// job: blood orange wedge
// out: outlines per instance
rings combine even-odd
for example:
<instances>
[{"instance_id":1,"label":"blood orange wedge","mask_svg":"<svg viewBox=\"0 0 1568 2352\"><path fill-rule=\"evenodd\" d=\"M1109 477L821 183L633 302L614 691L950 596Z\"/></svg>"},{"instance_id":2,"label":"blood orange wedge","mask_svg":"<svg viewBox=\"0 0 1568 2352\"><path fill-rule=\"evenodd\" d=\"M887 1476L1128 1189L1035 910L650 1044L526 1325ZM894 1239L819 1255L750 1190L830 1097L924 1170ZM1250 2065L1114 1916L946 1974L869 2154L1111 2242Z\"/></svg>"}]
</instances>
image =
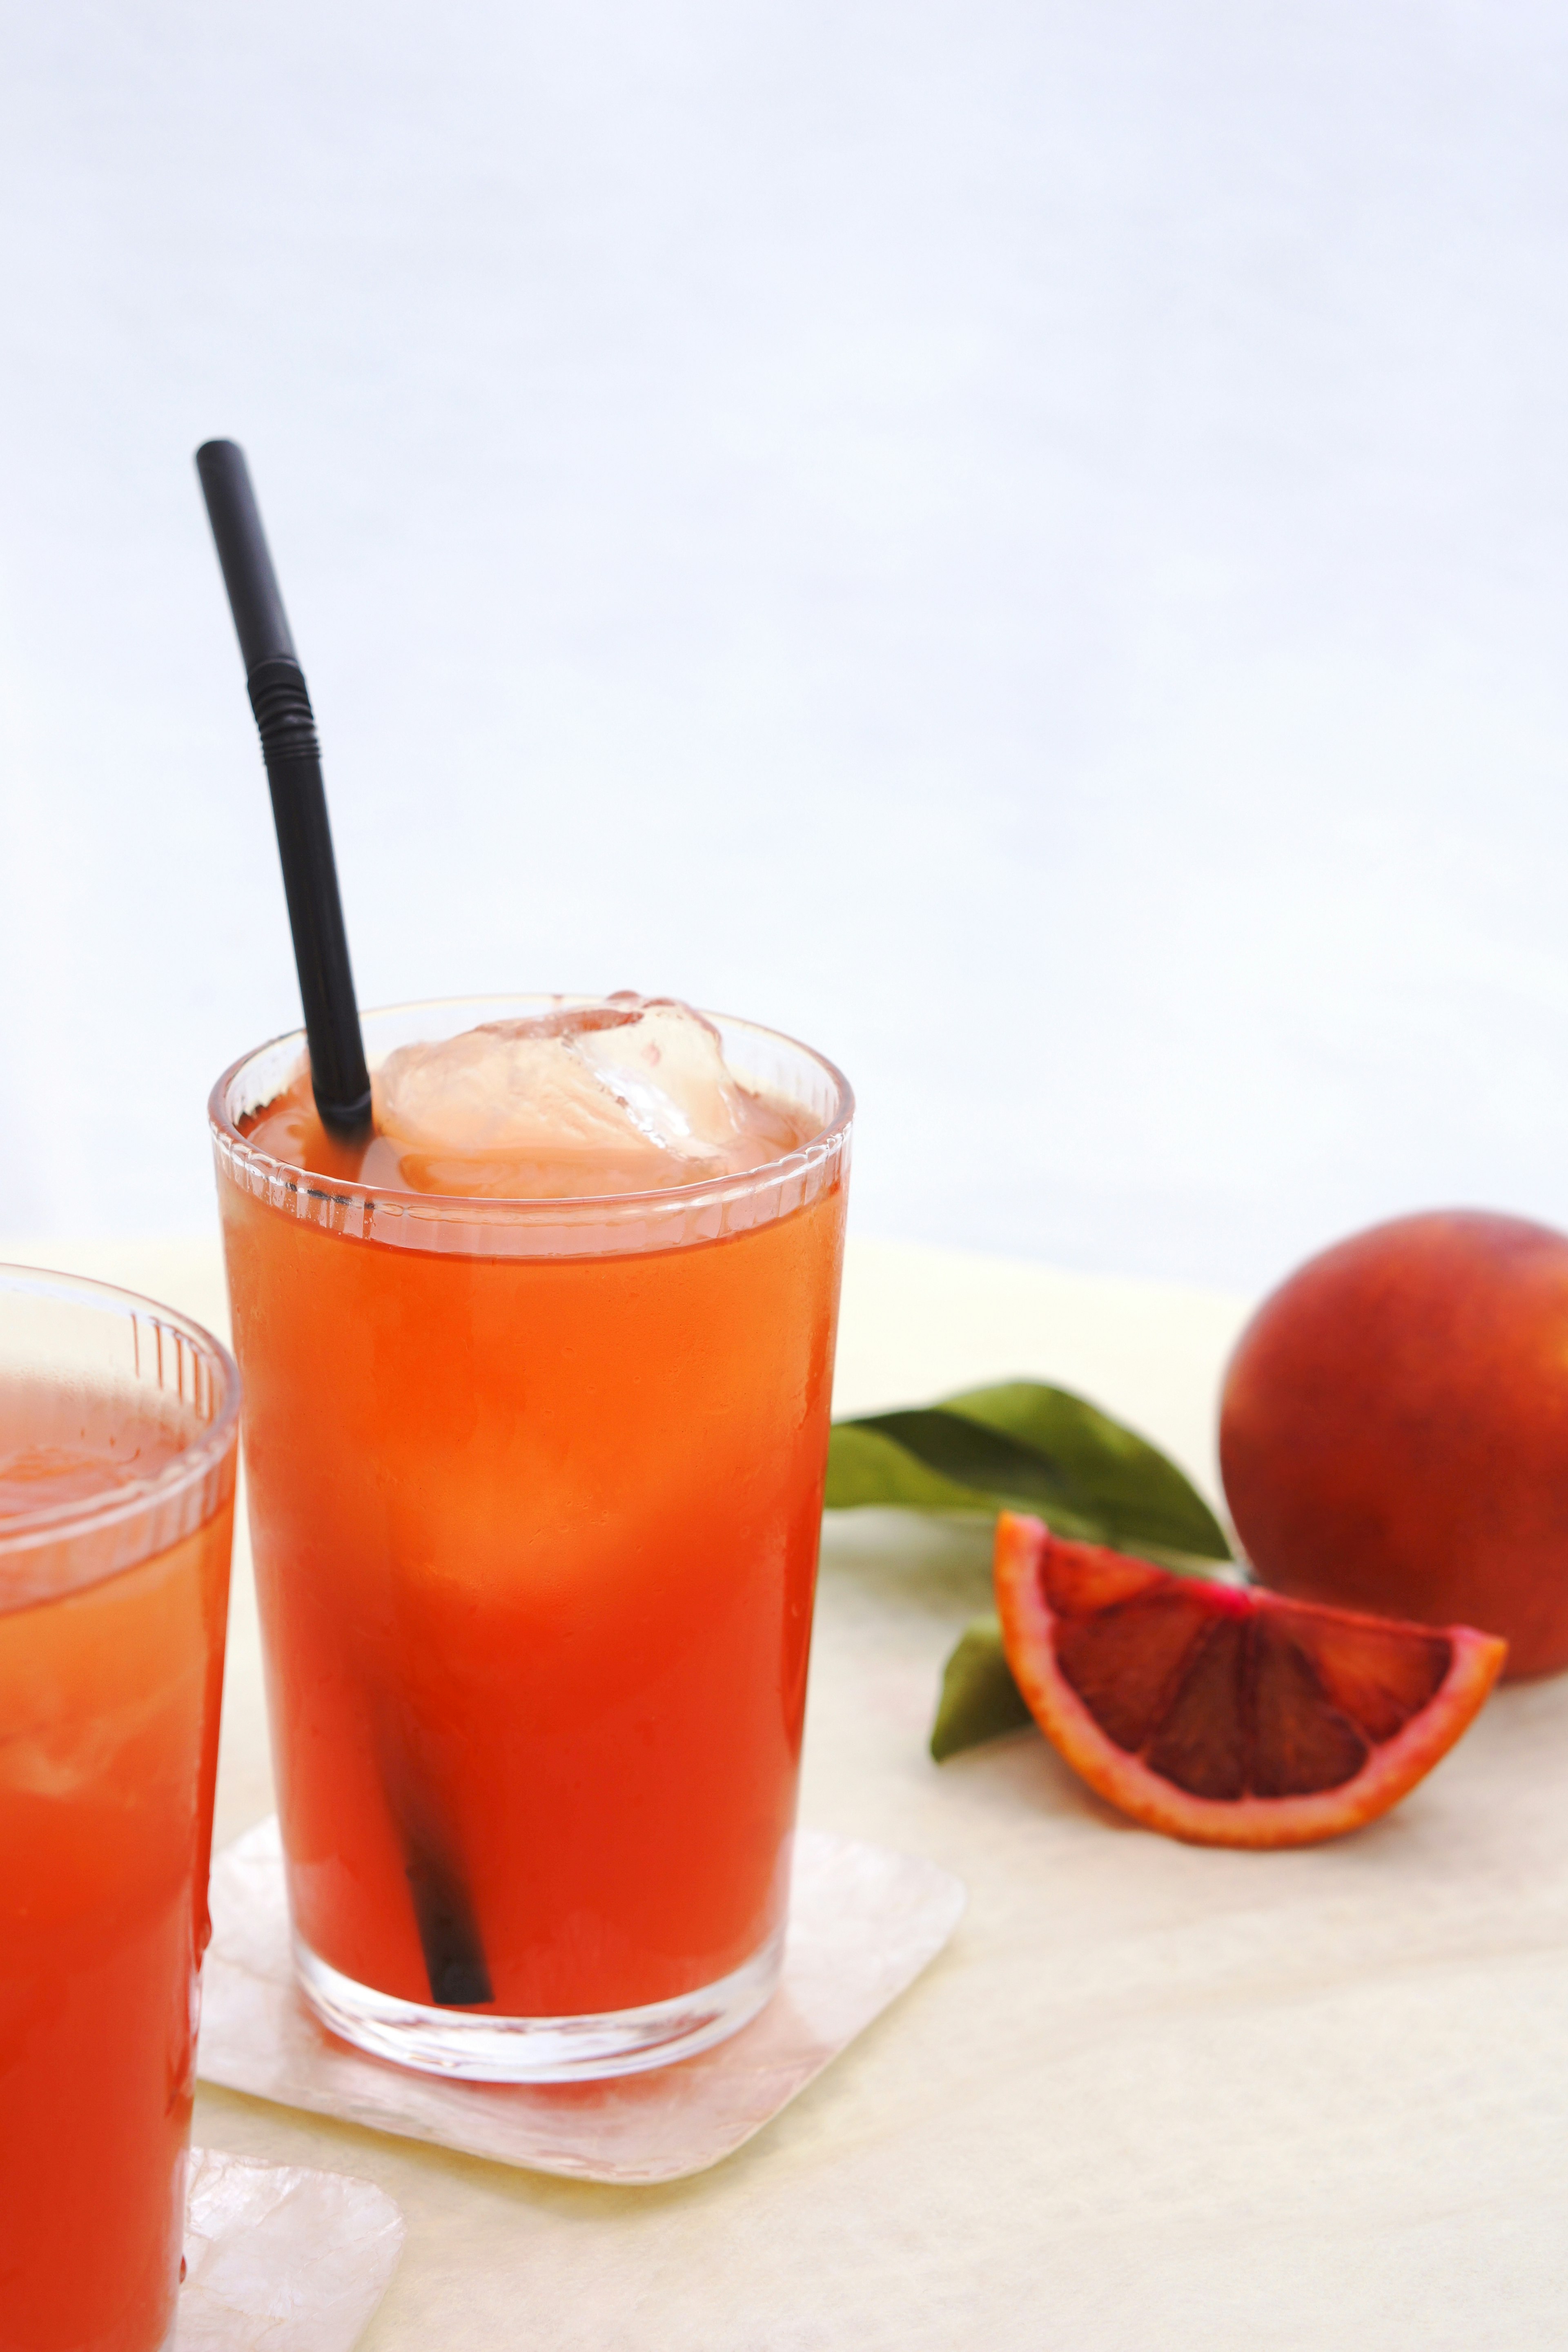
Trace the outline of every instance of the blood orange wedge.
<instances>
[{"instance_id":1,"label":"blood orange wedge","mask_svg":"<svg viewBox=\"0 0 1568 2352\"><path fill-rule=\"evenodd\" d=\"M994 1580L1006 1657L1027 1706L1055 1748L1102 1797L1147 1826L1192 1843L1260 1849L1307 1844L1354 1829L1390 1809L1446 1754L1477 1714L1504 1664L1506 1643L1467 1627L1431 1628L1280 1600L1267 1591L1175 1575L1117 1552L1055 1538L1037 1518L1003 1512L995 1532Z\"/></svg>"}]
</instances>

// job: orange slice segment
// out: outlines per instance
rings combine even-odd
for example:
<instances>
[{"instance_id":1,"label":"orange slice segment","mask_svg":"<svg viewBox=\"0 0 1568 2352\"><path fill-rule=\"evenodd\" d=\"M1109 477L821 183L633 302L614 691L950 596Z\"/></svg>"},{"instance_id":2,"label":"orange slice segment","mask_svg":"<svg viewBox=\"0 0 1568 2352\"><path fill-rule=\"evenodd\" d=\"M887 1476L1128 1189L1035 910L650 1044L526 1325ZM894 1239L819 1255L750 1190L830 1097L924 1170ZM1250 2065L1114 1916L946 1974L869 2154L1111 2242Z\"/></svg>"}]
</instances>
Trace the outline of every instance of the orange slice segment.
<instances>
[{"instance_id":1,"label":"orange slice segment","mask_svg":"<svg viewBox=\"0 0 1568 2352\"><path fill-rule=\"evenodd\" d=\"M1268 1591L1179 1576L1100 1548L1056 1538L1037 1518L1003 1512L997 1523L994 1575L1006 1656L1026 1703L1050 1741L1098 1793L1145 1825L1192 1843L1264 1849L1311 1843L1358 1827L1390 1809L1447 1753L1473 1719L1502 1669L1507 1643L1463 1625L1438 1630L1278 1599Z\"/></svg>"}]
</instances>

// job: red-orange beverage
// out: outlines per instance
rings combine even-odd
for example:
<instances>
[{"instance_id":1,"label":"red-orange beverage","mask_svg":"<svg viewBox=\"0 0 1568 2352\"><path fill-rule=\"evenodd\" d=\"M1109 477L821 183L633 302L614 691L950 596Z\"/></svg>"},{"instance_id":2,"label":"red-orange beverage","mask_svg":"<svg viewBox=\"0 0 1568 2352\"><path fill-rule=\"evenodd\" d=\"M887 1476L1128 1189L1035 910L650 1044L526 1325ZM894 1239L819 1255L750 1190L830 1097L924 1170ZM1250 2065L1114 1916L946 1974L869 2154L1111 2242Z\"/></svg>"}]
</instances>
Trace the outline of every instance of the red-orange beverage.
<instances>
[{"instance_id":1,"label":"red-orange beverage","mask_svg":"<svg viewBox=\"0 0 1568 2352\"><path fill-rule=\"evenodd\" d=\"M0 2352L153 2352L171 2339L179 2273L223 1662L237 1414L234 1367L215 1342L168 1311L91 1284L0 1268Z\"/></svg>"},{"instance_id":2,"label":"red-orange beverage","mask_svg":"<svg viewBox=\"0 0 1568 2352\"><path fill-rule=\"evenodd\" d=\"M215 1117L280 1806L301 1979L338 2031L409 2062L481 2075L553 2078L658 2063L718 2038L756 2010L775 1980L787 1889L826 1442L845 1194L848 1094L828 1066L764 1033L722 1024L744 1102L699 1100L712 1071L685 1069L684 1112L735 1129L716 1157L702 1137L660 1135L635 1047L662 1087L693 1040L665 1007L496 1016L494 1006L417 1009L367 1024L380 1133L367 1153L342 1154L316 1124L297 1045L258 1057L219 1084ZM396 1041L483 1024L472 1070L414 1066ZM641 1125L629 1131L557 1081L585 1055Z\"/></svg>"}]
</instances>

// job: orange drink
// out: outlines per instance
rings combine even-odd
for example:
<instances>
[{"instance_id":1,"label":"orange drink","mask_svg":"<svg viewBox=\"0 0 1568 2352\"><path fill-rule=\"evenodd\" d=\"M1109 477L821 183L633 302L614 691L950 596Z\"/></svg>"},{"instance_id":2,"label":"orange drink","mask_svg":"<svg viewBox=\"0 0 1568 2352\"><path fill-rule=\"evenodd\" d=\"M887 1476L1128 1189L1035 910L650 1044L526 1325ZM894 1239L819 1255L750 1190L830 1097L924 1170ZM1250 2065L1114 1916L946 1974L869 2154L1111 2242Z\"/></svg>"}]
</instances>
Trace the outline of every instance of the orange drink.
<instances>
[{"instance_id":1,"label":"orange drink","mask_svg":"<svg viewBox=\"0 0 1568 2352\"><path fill-rule=\"evenodd\" d=\"M181 2254L201 1955L207 1938L206 1895L227 1594L237 1402L235 1368L216 1341L170 1311L92 1283L0 1267L0 2352L153 2352L171 2339Z\"/></svg>"},{"instance_id":2,"label":"orange drink","mask_svg":"<svg viewBox=\"0 0 1568 2352\"><path fill-rule=\"evenodd\" d=\"M378 1132L366 1150L332 1141L314 1118L300 1040L262 1050L220 1080L213 1103L277 1773L298 1959L305 1992L337 2032L405 2062L481 2077L550 2080L665 2063L734 2031L773 1990L782 1950L827 1435L851 1101L830 1065L768 1033L631 999L424 1007L366 1020Z\"/></svg>"}]
</instances>

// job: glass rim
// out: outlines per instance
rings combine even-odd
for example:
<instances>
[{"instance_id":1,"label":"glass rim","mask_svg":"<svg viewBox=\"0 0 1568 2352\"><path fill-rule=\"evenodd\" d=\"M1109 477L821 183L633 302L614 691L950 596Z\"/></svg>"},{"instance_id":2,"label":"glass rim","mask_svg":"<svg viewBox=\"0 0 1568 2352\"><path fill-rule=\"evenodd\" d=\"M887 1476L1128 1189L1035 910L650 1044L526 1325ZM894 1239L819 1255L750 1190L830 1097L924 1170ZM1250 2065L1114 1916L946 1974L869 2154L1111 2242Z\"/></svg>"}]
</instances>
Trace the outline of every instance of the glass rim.
<instances>
[{"instance_id":1,"label":"glass rim","mask_svg":"<svg viewBox=\"0 0 1568 2352\"><path fill-rule=\"evenodd\" d=\"M162 1507L201 1485L234 1449L240 1420L240 1376L234 1358L221 1340L183 1311L122 1286L51 1268L0 1261L0 1297L16 1292L74 1301L172 1331L218 1375L218 1409L173 1461L153 1473L103 1490L103 1494L0 1516L0 1556L100 1532Z\"/></svg>"},{"instance_id":2,"label":"glass rim","mask_svg":"<svg viewBox=\"0 0 1568 2352\"><path fill-rule=\"evenodd\" d=\"M236 1081L250 1065L290 1044L308 1050L303 1025L277 1034L237 1056L216 1081L208 1098L208 1125L217 1140L258 1171L319 1201L405 1212L414 1208L441 1221L479 1225L521 1223L556 1223L644 1209L653 1214L699 1207L738 1188L785 1182L821 1160L847 1132L857 1106L849 1081L833 1061L792 1035L741 1018L692 1006L701 1018L780 1044L816 1066L831 1082L837 1098L830 1118L788 1153L757 1167L695 1180L692 1183L630 1192L550 1196L423 1193L329 1177L264 1152L246 1138L228 1113L228 1096ZM361 1009L363 1023L455 1008L597 1004L605 998L581 992L521 991L427 998Z\"/></svg>"}]
</instances>

